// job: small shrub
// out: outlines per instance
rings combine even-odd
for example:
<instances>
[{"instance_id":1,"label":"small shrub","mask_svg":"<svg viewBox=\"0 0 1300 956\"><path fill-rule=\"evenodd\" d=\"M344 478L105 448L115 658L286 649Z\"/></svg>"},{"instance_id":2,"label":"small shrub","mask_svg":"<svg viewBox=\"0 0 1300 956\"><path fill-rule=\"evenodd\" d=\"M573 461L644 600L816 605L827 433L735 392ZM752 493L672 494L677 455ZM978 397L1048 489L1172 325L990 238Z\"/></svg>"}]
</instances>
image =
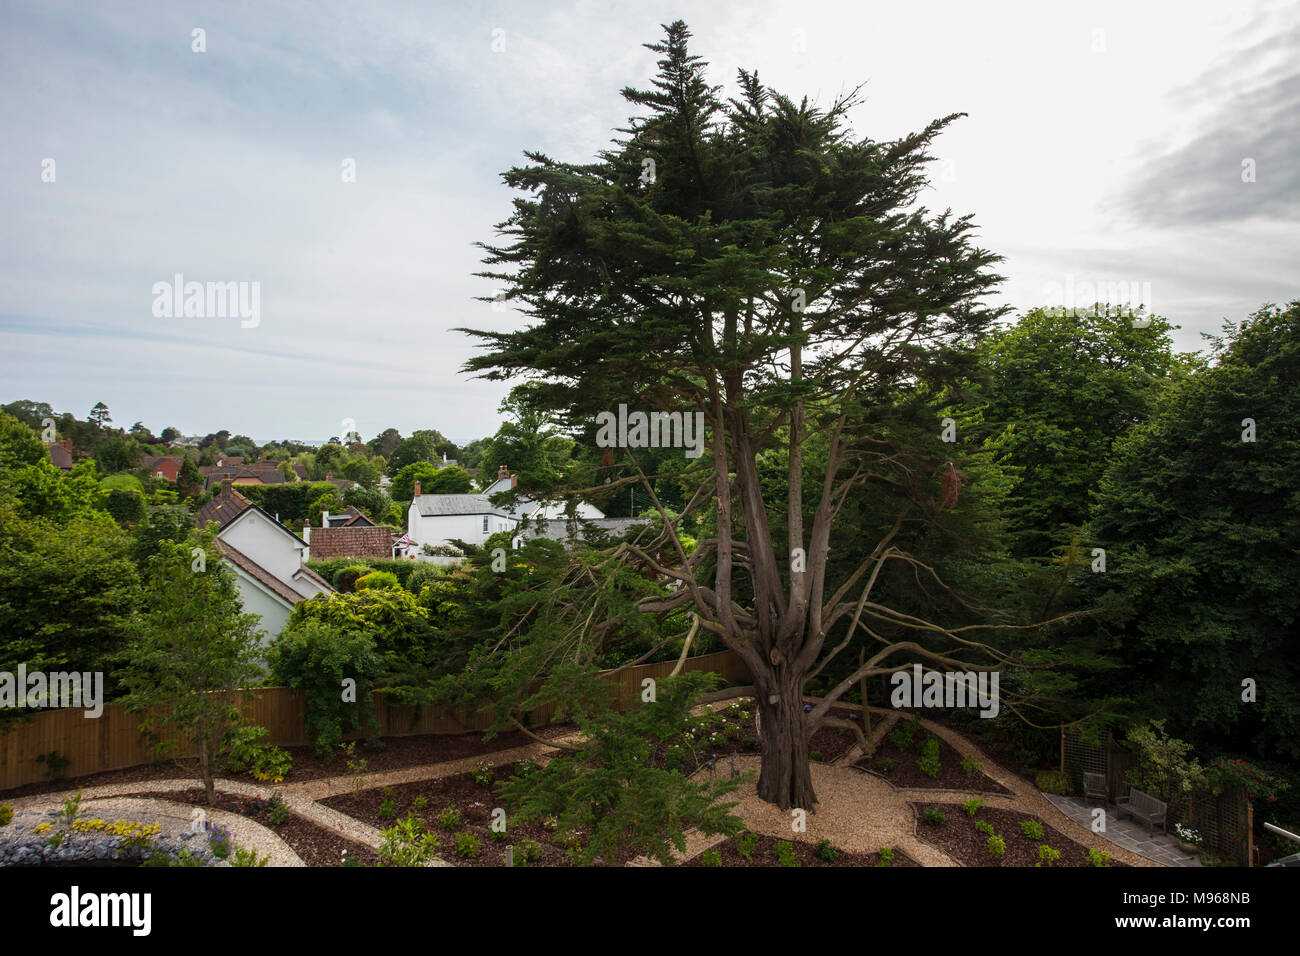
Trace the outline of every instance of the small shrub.
<instances>
[{"instance_id":1,"label":"small shrub","mask_svg":"<svg viewBox=\"0 0 1300 956\"><path fill-rule=\"evenodd\" d=\"M841 851L827 840L821 840L816 844L814 849L817 856L821 859L827 862L834 862L839 855Z\"/></svg>"},{"instance_id":2,"label":"small shrub","mask_svg":"<svg viewBox=\"0 0 1300 956\"><path fill-rule=\"evenodd\" d=\"M469 831L456 834L457 852L460 857L468 859L477 858L479 854L480 842L477 836Z\"/></svg>"},{"instance_id":3,"label":"small shrub","mask_svg":"<svg viewBox=\"0 0 1300 956\"><path fill-rule=\"evenodd\" d=\"M381 820L391 820L396 818L396 807L395 800L390 797L384 797L379 808L378 815Z\"/></svg>"},{"instance_id":4,"label":"small shrub","mask_svg":"<svg viewBox=\"0 0 1300 956\"><path fill-rule=\"evenodd\" d=\"M780 866L785 867L798 867L800 864L797 859L793 844L788 841L778 841L773 848L774 855Z\"/></svg>"},{"instance_id":5,"label":"small shrub","mask_svg":"<svg viewBox=\"0 0 1300 956\"><path fill-rule=\"evenodd\" d=\"M811 760L821 762L823 759L823 754L819 751L811 751L809 755Z\"/></svg>"},{"instance_id":6,"label":"small shrub","mask_svg":"<svg viewBox=\"0 0 1300 956\"><path fill-rule=\"evenodd\" d=\"M480 762L471 773L476 784L481 787L490 787L493 781L493 764L486 762Z\"/></svg>"},{"instance_id":7,"label":"small shrub","mask_svg":"<svg viewBox=\"0 0 1300 956\"><path fill-rule=\"evenodd\" d=\"M924 741L919 748L918 767L923 773L932 778L937 778L941 768L940 759L940 745L937 737L931 736Z\"/></svg>"},{"instance_id":8,"label":"small shrub","mask_svg":"<svg viewBox=\"0 0 1300 956\"><path fill-rule=\"evenodd\" d=\"M890 741L900 750L906 751L910 748L912 740L911 733L901 728L890 732L889 737Z\"/></svg>"},{"instance_id":9,"label":"small shrub","mask_svg":"<svg viewBox=\"0 0 1300 956\"><path fill-rule=\"evenodd\" d=\"M8 804L0 804L0 826L5 826L11 823L14 815L12 807Z\"/></svg>"},{"instance_id":10,"label":"small shrub","mask_svg":"<svg viewBox=\"0 0 1300 956\"><path fill-rule=\"evenodd\" d=\"M990 837L987 842L987 847L990 854L996 858L1001 858L1005 853L1006 848L1004 838L995 835Z\"/></svg>"},{"instance_id":11,"label":"small shrub","mask_svg":"<svg viewBox=\"0 0 1300 956\"><path fill-rule=\"evenodd\" d=\"M1020 822L1020 828L1023 834L1028 838L1032 840L1042 840L1044 831L1041 823L1036 820L1026 820Z\"/></svg>"},{"instance_id":12,"label":"small shrub","mask_svg":"<svg viewBox=\"0 0 1300 956\"><path fill-rule=\"evenodd\" d=\"M235 867L267 867L270 858L269 854L260 856L255 850L236 846L231 863Z\"/></svg>"},{"instance_id":13,"label":"small shrub","mask_svg":"<svg viewBox=\"0 0 1300 956\"><path fill-rule=\"evenodd\" d=\"M530 839L524 839L516 848L516 860L522 860L528 863L532 863L537 861L541 858L542 852L541 845Z\"/></svg>"},{"instance_id":14,"label":"small shrub","mask_svg":"<svg viewBox=\"0 0 1300 956\"><path fill-rule=\"evenodd\" d=\"M439 842L436 836L427 832L423 824L411 814L382 832L383 840L378 852L379 866L394 867L421 867L430 860L438 848Z\"/></svg>"},{"instance_id":15,"label":"small shrub","mask_svg":"<svg viewBox=\"0 0 1300 956\"><path fill-rule=\"evenodd\" d=\"M742 747L746 750L751 750L749 751L757 750L758 746L758 742L756 738L752 737L745 737L742 741Z\"/></svg>"},{"instance_id":16,"label":"small shrub","mask_svg":"<svg viewBox=\"0 0 1300 956\"><path fill-rule=\"evenodd\" d=\"M444 829L449 831L457 829L461 823L461 814L458 808L454 806L449 806L440 811L439 816L439 825Z\"/></svg>"},{"instance_id":17,"label":"small shrub","mask_svg":"<svg viewBox=\"0 0 1300 956\"><path fill-rule=\"evenodd\" d=\"M893 758L883 758L878 761L877 765L878 769L885 773L890 773L896 764Z\"/></svg>"},{"instance_id":18,"label":"small shrub","mask_svg":"<svg viewBox=\"0 0 1300 956\"><path fill-rule=\"evenodd\" d=\"M365 786L365 779L363 775L367 769L368 765L366 758L355 756L356 743L353 741L340 745L340 752L345 758L348 776L351 780L354 794L360 792Z\"/></svg>"},{"instance_id":19,"label":"small shrub","mask_svg":"<svg viewBox=\"0 0 1300 956\"><path fill-rule=\"evenodd\" d=\"M60 815L61 821L70 826L76 818L80 811L80 807L82 799L82 792L79 787L74 795L63 800Z\"/></svg>"},{"instance_id":20,"label":"small shrub","mask_svg":"<svg viewBox=\"0 0 1300 956\"><path fill-rule=\"evenodd\" d=\"M281 800L277 797L273 797L267 808L267 812L269 820L273 825L278 826L284 823L290 812L288 806Z\"/></svg>"},{"instance_id":21,"label":"small shrub","mask_svg":"<svg viewBox=\"0 0 1300 956\"><path fill-rule=\"evenodd\" d=\"M995 835L994 827L988 821L977 820L974 824L975 829L982 834L987 836L991 836Z\"/></svg>"},{"instance_id":22,"label":"small shrub","mask_svg":"<svg viewBox=\"0 0 1300 956\"><path fill-rule=\"evenodd\" d=\"M344 593L352 592L356 581L363 576L371 573L371 569L366 565L354 564L346 566L335 573L333 583L336 589Z\"/></svg>"},{"instance_id":23,"label":"small shrub","mask_svg":"<svg viewBox=\"0 0 1300 956\"><path fill-rule=\"evenodd\" d=\"M1037 867L1052 867L1061 857L1060 851L1054 849L1048 845L1043 844L1038 847L1039 853L1039 862L1034 865Z\"/></svg>"},{"instance_id":24,"label":"small shrub","mask_svg":"<svg viewBox=\"0 0 1300 956\"><path fill-rule=\"evenodd\" d=\"M935 827L943 826L947 820L947 814L933 808L929 808L924 811L925 822L929 825Z\"/></svg>"},{"instance_id":25,"label":"small shrub","mask_svg":"<svg viewBox=\"0 0 1300 956\"><path fill-rule=\"evenodd\" d=\"M536 769L536 765L531 759L521 759L514 764L515 776L522 777L526 777Z\"/></svg>"},{"instance_id":26,"label":"small shrub","mask_svg":"<svg viewBox=\"0 0 1300 956\"><path fill-rule=\"evenodd\" d=\"M1036 786L1041 792L1062 795L1069 795L1073 792L1068 777L1062 772L1057 770L1048 770L1039 772L1036 778Z\"/></svg>"},{"instance_id":27,"label":"small shrub","mask_svg":"<svg viewBox=\"0 0 1300 956\"><path fill-rule=\"evenodd\" d=\"M232 851L233 844L229 829L221 825L212 825L209 830L208 835L209 848L218 859L227 859Z\"/></svg>"},{"instance_id":28,"label":"small shrub","mask_svg":"<svg viewBox=\"0 0 1300 956\"><path fill-rule=\"evenodd\" d=\"M401 585L396 575L386 571L375 571L356 578L354 585L354 590L359 591L371 589L400 589Z\"/></svg>"},{"instance_id":29,"label":"small shrub","mask_svg":"<svg viewBox=\"0 0 1300 956\"><path fill-rule=\"evenodd\" d=\"M891 867L895 858L895 853L893 849L889 847L881 847L879 851L879 860L876 865L878 867Z\"/></svg>"},{"instance_id":30,"label":"small shrub","mask_svg":"<svg viewBox=\"0 0 1300 956\"><path fill-rule=\"evenodd\" d=\"M963 756L960 762L960 766L963 771L968 774L973 774L981 771L981 765L969 756Z\"/></svg>"},{"instance_id":31,"label":"small shrub","mask_svg":"<svg viewBox=\"0 0 1300 956\"><path fill-rule=\"evenodd\" d=\"M423 795L417 795L413 801L412 806L415 811L424 811L428 805L428 799Z\"/></svg>"},{"instance_id":32,"label":"small shrub","mask_svg":"<svg viewBox=\"0 0 1300 956\"><path fill-rule=\"evenodd\" d=\"M984 801L978 798L973 798L962 803L962 808L969 818L974 818Z\"/></svg>"},{"instance_id":33,"label":"small shrub","mask_svg":"<svg viewBox=\"0 0 1300 956\"><path fill-rule=\"evenodd\" d=\"M705 866L712 867L719 867L723 866L723 860L720 852L713 849L704 851L701 855L701 861Z\"/></svg>"},{"instance_id":34,"label":"small shrub","mask_svg":"<svg viewBox=\"0 0 1300 956\"><path fill-rule=\"evenodd\" d=\"M737 849L741 856L746 860L751 860L759 842L759 836L751 832L747 832L739 836L736 843Z\"/></svg>"},{"instance_id":35,"label":"small shrub","mask_svg":"<svg viewBox=\"0 0 1300 956\"><path fill-rule=\"evenodd\" d=\"M1110 856L1109 852L1095 849L1089 849L1085 855L1090 864L1095 867L1108 867L1110 862Z\"/></svg>"}]
</instances>

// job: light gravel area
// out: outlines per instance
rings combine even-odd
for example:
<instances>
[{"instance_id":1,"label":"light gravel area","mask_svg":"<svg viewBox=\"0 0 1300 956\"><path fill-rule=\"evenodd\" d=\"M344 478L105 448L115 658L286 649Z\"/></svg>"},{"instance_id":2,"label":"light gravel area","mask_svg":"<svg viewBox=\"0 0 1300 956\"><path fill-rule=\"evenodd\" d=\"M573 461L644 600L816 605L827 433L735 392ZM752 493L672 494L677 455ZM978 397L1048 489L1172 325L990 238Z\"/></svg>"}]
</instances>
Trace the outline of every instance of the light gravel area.
<instances>
[{"instance_id":1,"label":"light gravel area","mask_svg":"<svg viewBox=\"0 0 1300 956\"><path fill-rule=\"evenodd\" d=\"M83 803L81 816L111 818L125 816L163 824L164 831L176 835L190 825L193 809L190 805L150 798L113 797ZM235 846L253 850L260 856L269 856L268 867L304 867L304 863L283 840L266 827L238 814L205 807L204 812L211 822L228 828Z\"/></svg>"}]
</instances>

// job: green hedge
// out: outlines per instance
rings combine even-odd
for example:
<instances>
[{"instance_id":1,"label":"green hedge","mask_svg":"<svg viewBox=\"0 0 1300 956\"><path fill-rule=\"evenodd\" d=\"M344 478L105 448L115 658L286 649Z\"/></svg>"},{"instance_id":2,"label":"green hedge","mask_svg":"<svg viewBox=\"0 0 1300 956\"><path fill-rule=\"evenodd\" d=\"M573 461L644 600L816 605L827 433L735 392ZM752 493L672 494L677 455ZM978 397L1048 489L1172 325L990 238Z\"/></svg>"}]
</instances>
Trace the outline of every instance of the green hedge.
<instances>
[{"instance_id":1,"label":"green hedge","mask_svg":"<svg viewBox=\"0 0 1300 956\"><path fill-rule=\"evenodd\" d=\"M338 493L337 487L329 482L289 482L276 485L239 485L236 490L272 515L278 515L281 523L289 522L295 530L300 530L304 520L309 515L312 503L326 493Z\"/></svg>"},{"instance_id":2,"label":"green hedge","mask_svg":"<svg viewBox=\"0 0 1300 956\"><path fill-rule=\"evenodd\" d=\"M401 585L405 588L407 579L423 563L418 561L397 559L380 559L343 557L318 560L310 560L307 566L333 584L337 572L348 566L363 565L374 571L383 571L393 573Z\"/></svg>"}]
</instances>

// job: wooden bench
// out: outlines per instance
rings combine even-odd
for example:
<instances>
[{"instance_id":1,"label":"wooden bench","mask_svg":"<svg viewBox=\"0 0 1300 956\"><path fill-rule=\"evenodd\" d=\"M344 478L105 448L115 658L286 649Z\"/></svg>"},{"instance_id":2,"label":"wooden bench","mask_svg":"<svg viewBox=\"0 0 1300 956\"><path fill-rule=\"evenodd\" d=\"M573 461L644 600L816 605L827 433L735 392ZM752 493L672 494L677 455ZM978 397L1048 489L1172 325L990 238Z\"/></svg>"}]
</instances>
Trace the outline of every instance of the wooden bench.
<instances>
[{"instance_id":1,"label":"wooden bench","mask_svg":"<svg viewBox=\"0 0 1300 956\"><path fill-rule=\"evenodd\" d=\"M1134 787L1130 787L1128 798L1119 798L1116 802L1117 813L1121 815L1130 815L1135 819L1148 825L1149 835L1153 834L1154 825L1158 823L1161 827L1163 832L1167 832L1166 825L1167 804Z\"/></svg>"},{"instance_id":2,"label":"wooden bench","mask_svg":"<svg viewBox=\"0 0 1300 956\"><path fill-rule=\"evenodd\" d=\"M1083 772L1083 778L1086 804L1095 799L1101 799L1103 806L1110 806L1110 798L1105 773Z\"/></svg>"}]
</instances>

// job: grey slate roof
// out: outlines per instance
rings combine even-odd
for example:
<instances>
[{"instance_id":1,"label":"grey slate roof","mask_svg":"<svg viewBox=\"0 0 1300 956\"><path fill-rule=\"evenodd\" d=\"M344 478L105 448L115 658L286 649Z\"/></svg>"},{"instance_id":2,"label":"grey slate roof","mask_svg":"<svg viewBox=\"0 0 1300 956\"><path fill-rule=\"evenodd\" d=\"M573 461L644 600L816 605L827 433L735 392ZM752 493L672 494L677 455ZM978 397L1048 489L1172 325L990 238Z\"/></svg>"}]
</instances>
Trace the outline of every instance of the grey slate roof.
<instances>
[{"instance_id":1,"label":"grey slate roof","mask_svg":"<svg viewBox=\"0 0 1300 956\"><path fill-rule=\"evenodd\" d=\"M413 503L422 517L453 515L491 515L507 518L511 516L507 511L492 505L486 496L481 494L428 494L415 497Z\"/></svg>"}]
</instances>

